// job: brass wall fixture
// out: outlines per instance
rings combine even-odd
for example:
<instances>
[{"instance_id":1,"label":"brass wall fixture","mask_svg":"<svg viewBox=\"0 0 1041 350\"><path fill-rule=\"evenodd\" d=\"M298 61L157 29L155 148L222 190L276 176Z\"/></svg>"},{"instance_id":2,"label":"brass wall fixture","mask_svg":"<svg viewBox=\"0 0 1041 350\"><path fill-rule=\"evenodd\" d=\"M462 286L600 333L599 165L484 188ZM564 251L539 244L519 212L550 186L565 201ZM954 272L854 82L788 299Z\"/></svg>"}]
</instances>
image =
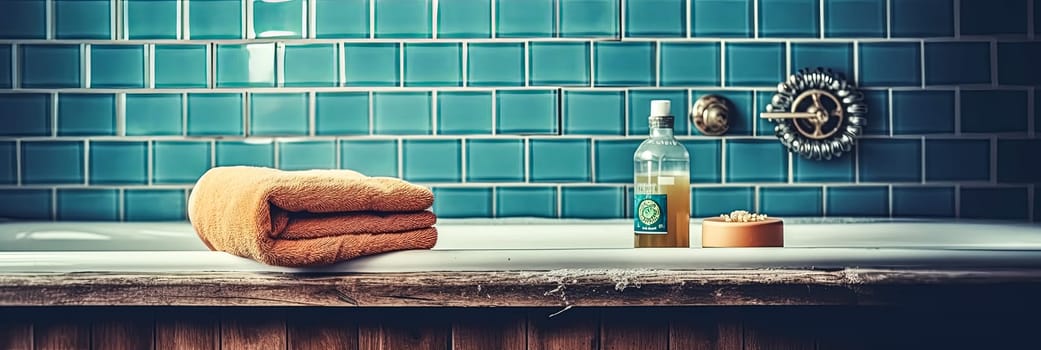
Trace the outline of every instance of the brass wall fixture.
<instances>
[{"instance_id":1,"label":"brass wall fixture","mask_svg":"<svg viewBox=\"0 0 1041 350\"><path fill-rule=\"evenodd\" d=\"M867 108L861 91L853 84L843 79L841 75L820 68L813 70L804 69L789 77L786 82L780 83L766 111L759 116L768 119L775 124L775 134L790 151L815 160L836 158L851 150L866 123Z\"/></svg>"},{"instance_id":2,"label":"brass wall fixture","mask_svg":"<svg viewBox=\"0 0 1041 350\"><path fill-rule=\"evenodd\" d=\"M691 110L689 117L691 122L703 135L716 136L724 134L729 128L728 121L728 117L730 109L727 100L717 95L704 95L698 99Z\"/></svg>"}]
</instances>

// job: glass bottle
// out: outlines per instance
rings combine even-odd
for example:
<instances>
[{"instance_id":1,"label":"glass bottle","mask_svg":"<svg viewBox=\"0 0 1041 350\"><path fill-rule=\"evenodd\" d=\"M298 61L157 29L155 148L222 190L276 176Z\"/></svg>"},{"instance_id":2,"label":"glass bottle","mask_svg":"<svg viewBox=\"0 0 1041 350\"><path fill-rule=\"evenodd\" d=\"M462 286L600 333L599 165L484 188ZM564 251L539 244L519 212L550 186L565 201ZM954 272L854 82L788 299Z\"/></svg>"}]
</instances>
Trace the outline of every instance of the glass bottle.
<instances>
[{"instance_id":1,"label":"glass bottle","mask_svg":"<svg viewBox=\"0 0 1041 350\"><path fill-rule=\"evenodd\" d=\"M689 247L690 194L689 177L689 155L685 147L674 138L673 132L674 118L670 111L670 100L653 100L651 104L651 113L649 117L650 137L641 143L634 155L634 177L635 185L633 209L634 225L634 247Z\"/></svg>"}]
</instances>

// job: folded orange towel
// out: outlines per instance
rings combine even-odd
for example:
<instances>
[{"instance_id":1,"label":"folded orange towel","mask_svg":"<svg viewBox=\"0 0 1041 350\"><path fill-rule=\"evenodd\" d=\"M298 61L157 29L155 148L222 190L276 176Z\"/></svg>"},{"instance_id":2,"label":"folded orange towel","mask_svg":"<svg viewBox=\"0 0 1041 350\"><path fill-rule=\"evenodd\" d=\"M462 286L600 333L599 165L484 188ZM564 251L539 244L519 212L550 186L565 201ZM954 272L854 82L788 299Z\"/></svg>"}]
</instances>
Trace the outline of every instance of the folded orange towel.
<instances>
[{"instance_id":1,"label":"folded orange towel","mask_svg":"<svg viewBox=\"0 0 1041 350\"><path fill-rule=\"evenodd\" d=\"M350 170L328 170L284 171L266 168L240 166L211 168L199 179L192 191L188 204L189 218L197 233L210 249L222 251L273 265L288 266L303 266L328 264L361 256L406 249L430 249L437 241L436 217L427 210L433 203L433 194L429 189L394 178L368 177Z\"/></svg>"}]
</instances>

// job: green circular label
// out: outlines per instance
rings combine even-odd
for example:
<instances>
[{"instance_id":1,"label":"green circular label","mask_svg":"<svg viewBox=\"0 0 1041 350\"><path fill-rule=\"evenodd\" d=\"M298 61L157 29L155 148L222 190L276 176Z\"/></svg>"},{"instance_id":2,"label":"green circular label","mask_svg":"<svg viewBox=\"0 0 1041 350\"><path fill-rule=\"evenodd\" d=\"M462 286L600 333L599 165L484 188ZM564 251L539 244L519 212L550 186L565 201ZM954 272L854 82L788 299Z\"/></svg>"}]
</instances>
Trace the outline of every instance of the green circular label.
<instances>
[{"instance_id":1,"label":"green circular label","mask_svg":"<svg viewBox=\"0 0 1041 350\"><path fill-rule=\"evenodd\" d=\"M643 199L638 206L638 218L644 225L653 225L659 221L661 214L661 209L656 201L649 199Z\"/></svg>"}]
</instances>

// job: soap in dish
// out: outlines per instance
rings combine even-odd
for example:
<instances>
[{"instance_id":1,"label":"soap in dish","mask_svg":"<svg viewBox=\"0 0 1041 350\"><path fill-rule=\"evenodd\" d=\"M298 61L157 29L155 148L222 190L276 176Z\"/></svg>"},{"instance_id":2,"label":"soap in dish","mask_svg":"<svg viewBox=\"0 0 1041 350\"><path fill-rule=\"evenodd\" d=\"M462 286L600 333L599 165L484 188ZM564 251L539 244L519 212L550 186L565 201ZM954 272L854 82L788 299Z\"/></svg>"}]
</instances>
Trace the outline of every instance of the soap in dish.
<instances>
[{"instance_id":1,"label":"soap in dish","mask_svg":"<svg viewBox=\"0 0 1041 350\"><path fill-rule=\"evenodd\" d=\"M702 247L784 247L783 228L783 221L775 218L753 216L755 220L729 220L727 215L719 217L706 218L702 222Z\"/></svg>"}]
</instances>

